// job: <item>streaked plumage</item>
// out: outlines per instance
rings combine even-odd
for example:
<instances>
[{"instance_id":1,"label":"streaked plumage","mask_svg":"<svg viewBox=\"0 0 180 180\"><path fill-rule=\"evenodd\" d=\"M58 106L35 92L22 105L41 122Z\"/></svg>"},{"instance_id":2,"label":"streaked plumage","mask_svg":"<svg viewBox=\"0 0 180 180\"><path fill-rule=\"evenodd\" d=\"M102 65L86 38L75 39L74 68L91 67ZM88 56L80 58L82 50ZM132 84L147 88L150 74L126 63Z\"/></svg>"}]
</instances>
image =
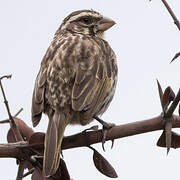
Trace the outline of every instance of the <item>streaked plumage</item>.
<instances>
[{"instance_id":1,"label":"streaked plumage","mask_svg":"<svg viewBox=\"0 0 180 180\"><path fill-rule=\"evenodd\" d=\"M115 24L112 20L105 18L97 12L90 10L82 10L80 11L75 11L65 18L59 29L57 31L53 40L42 61L39 73L36 79L32 102L32 118L33 126L36 126L39 122L41 118L42 112L46 113L49 118L49 122L45 140L45 148L43 166L43 170L46 177L55 174L59 164L61 143L66 125L71 124L78 124L85 125L89 123L93 120L93 116L97 116L105 112L114 95L117 79L117 67L115 54L109 45L102 37L103 32Z\"/></svg>"}]
</instances>

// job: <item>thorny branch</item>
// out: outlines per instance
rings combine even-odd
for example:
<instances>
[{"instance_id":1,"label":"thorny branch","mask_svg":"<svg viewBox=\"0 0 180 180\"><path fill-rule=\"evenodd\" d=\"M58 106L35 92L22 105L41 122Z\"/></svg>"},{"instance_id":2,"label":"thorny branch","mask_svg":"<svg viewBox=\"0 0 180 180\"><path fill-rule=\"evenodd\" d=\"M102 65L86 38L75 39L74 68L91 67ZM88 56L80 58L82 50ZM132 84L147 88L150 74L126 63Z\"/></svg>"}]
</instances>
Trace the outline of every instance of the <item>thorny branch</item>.
<instances>
[{"instance_id":1,"label":"thorny branch","mask_svg":"<svg viewBox=\"0 0 180 180\"><path fill-rule=\"evenodd\" d=\"M107 140L117 139L121 138L135 135L164 129L164 125L162 121L162 117L161 115L159 116L145 120L116 126L109 130L107 134ZM102 130L97 130L99 131L92 131L79 133L71 136L64 137L62 145L62 150L80 147L87 146L87 143L86 138L88 138L88 141L89 145L95 144L96 143L100 143L102 140ZM0 158L4 157L15 158L22 158L24 157L24 153L21 152L22 148L26 155L30 156L35 154L33 152L29 150L29 146L31 148L33 147L27 143L29 142L18 142L16 143L0 144ZM173 115L172 127L175 128L180 128L180 117L176 115ZM43 145L44 144L40 143L33 146L36 147L36 145L39 149L43 149Z\"/></svg>"},{"instance_id":2,"label":"thorny branch","mask_svg":"<svg viewBox=\"0 0 180 180\"><path fill-rule=\"evenodd\" d=\"M36 168L33 168L31 169L26 173L23 175L23 178L33 173L35 169Z\"/></svg>"},{"instance_id":3,"label":"thorny branch","mask_svg":"<svg viewBox=\"0 0 180 180\"><path fill-rule=\"evenodd\" d=\"M162 88L157 80L158 84L159 94L164 115L161 115L151 119L130 123L123 125L116 126L112 128L107 132L106 136L106 140L112 140L125 137L143 133L154 131L162 129L165 129L166 135L165 143L167 148L167 152L169 152L171 145L171 128L180 127L180 117L172 114L179 103L180 97L180 89L176 96L170 87L166 88L165 92L163 94ZM22 180L25 166L25 162L29 162L31 165L31 160L33 159L34 155L39 157L43 155L44 143L44 135L42 132L43 138L36 136L35 140L36 139L40 139L40 142L36 141L33 145L31 136L38 134L32 132L34 131L27 126L24 122L16 118L13 118L10 113L10 116L13 120L17 128L19 127L18 132L29 141L21 141L16 139L15 142L17 143L0 144L0 157L8 157L19 159L20 161L18 172L16 180ZM81 133L66 137L64 137L62 144L62 150L67 149L85 146L88 147L93 144L97 143L102 142L102 130L96 130L96 128L89 128L96 131L84 131ZM172 93L173 95L173 101L169 109L168 109L169 100L172 99ZM4 98L6 102L6 98L4 92ZM13 130L14 126L11 126L11 130ZM34 162L38 163L35 158ZM171 119L171 122L166 120ZM26 175L31 174L31 171ZM165 127L164 124L165 120L166 122ZM86 143L88 138L88 144ZM17 114L19 114L20 110ZM1 86L2 89L2 83Z\"/></svg>"},{"instance_id":4,"label":"thorny branch","mask_svg":"<svg viewBox=\"0 0 180 180\"><path fill-rule=\"evenodd\" d=\"M10 78L13 76L11 75L6 75L8 76L4 76L0 78L0 86L4 100L5 105L8 113L9 118L9 122L15 138L17 142L18 141L23 141L23 138L13 118L11 114L9 106L4 90L3 86L1 80L2 82L2 79L6 78ZM16 180L22 180L25 167L25 163L24 161L20 161L20 162L19 166ZM22 110L21 108L16 114L15 116L17 116Z\"/></svg>"},{"instance_id":5,"label":"thorny branch","mask_svg":"<svg viewBox=\"0 0 180 180\"><path fill-rule=\"evenodd\" d=\"M165 146L167 149L167 154L169 153L172 143L172 125L173 117L172 115L178 104L180 100L180 89L176 96L175 95L173 91L169 85L165 90L163 94L163 92L160 84L158 80L157 80L159 95L160 100L162 109L162 116L164 124L165 140ZM171 105L168 110L168 107L171 101L173 101Z\"/></svg>"},{"instance_id":6,"label":"thorny branch","mask_svg":"<svg viewBox=\"0 0 180 180\"><path fill-rule=\"evenodd\" d=\"M167 9L169 13L173 19L174 20L174 24L176 25L179 30L180 30L180 21L178 19L169 5L166 0L161 0ZM176 53L176 54L171 61L172 62L173 61L180 56L180 52Z\"/></svg>"},{"instance_id":7,"label":"thorny branch","mask_svg":"<svg viewBox=\"0 0 180 180\"><path fill-rule=\"evenodd\" d=\"M180 23L178 19L171 8L170 7L166 0L162 0L163 3L167 9L174 21L174 25L175 23L178 28L180 31Z\"/></svg>"},{"instance_id":8,"label":"thorny branch","mask_svg":"<svg viewBox=\"0 0 180 180\"><path fill-rule=\"evenodd\" d=\"M180 98L180 89L177 95L167 112L164 113L165 116L165 118L164 116L166 122L165 123L165 129L166 139L167 155L169 151L171 146L172 140L172 130L171 132L172 126L172 119L171 117L175 109L179 102ZM172 18L173 18L174 22L174 23L178 28L180 31L180 23L178 19L169 5L166 0L161 0L165 6ZM180 53L177 53L171 61L171 62L175 60L175 59L179 57ZM163 111L164 112L164 108ZM159 87L159 84L158 85ZM162 105L162 102L161 103Z\"/></svg>"},{"instance_id":9,"label":"thorny branch","mask_svg":"<svg viewBox=\"0 0 180 180\"><path fill-rule=\"evenodd\" d=\"M25 161L21 161L18 168L18 172L17 175L16 180L22 180L23 179L23 175L25 167L25 163L27 163Z\"/></svg>"}]
</instances>

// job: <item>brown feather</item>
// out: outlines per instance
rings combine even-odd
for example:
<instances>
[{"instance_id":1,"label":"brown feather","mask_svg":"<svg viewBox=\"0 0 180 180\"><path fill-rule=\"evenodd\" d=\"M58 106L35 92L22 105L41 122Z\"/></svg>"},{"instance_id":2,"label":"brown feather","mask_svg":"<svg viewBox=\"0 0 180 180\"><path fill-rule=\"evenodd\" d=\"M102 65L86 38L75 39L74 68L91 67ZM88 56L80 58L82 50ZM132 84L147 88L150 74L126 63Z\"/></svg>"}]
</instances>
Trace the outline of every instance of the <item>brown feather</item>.
<instances>
[{"instance_id":1,"label":"brown feather","mask_svg":"<svg viewBox=\"0 0 180 180\"><path fill-rule=\"evenodd\" d=\"M50 176L53 174L55 174L59 166L60 158L61 145L64 134L65 129L66 127L69 122L69 117L64 114L65 113L61 112L56 111L53 115L53 117L50 117L50 118L47 131L45 138L45 144L44 157L45 157L43 160L43 174L46 176Z\"/></svg>"},{"instance_id":2,"label":"brown feather","mask_svg":"<svg viewBox=\"0 0 180 180\"><path fill-rule=\"evenodd\" d=\"M44 109L44 96L45 90L46 74L46 68L41 68L36 80L33 94L32 103L32 110L31 108L32 115L32 119L33 125L35 128L39 122L41 118L42 113Z\"/></svg>"},{"instance_id":3,"label":"brown feather","mask_svg":"<svg viewBox=\"0 0 180 180\"><path fill-rule=\"evenodd\" d=\"M117 67L115 54L106 41L100 38L87 26L82 26L80 22L82 18L80 16L82 12L84 18L87 12L88 16L92 15L94 21L99 21L103 17L95 11L83 10L81 11L77 11L71 14L65 19L60 27L57 31L53 40L42 61L40 70L35 83L32 101L32 118L33 126L36 126L39 122L43 112L49 116L49 125L46 133L43 169L45 176L51 176L56 173L56 171L59 165L61 145L64 134L64 131L67 124L76 124L76 123L84 125L92 121L93 117L102 114L107 108L114 94L117 78Z\"/></svg>"}]
</instances>

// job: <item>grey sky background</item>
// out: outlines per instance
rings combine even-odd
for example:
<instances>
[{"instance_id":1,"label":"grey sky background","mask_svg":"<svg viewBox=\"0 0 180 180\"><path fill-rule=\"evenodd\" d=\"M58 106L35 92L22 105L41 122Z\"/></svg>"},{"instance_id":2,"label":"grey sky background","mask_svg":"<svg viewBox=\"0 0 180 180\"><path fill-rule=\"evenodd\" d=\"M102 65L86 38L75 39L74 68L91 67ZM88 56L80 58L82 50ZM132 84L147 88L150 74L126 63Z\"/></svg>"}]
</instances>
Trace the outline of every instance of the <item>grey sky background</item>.
<instances>
[{"instance_id":1,"label":"grey sky background","mask_svg":"<svg viewBox=\"0 0 180 180\"><path fill-rule=\"evenodd\" d=\"M66 0L33 0L29 1L21 0L8 0L4 1L0 0L0 51L0 76L8 74L13 74L12 79L3 81L12 114L15 114L21 107L25 108L19 117L31 127L31 98L35 79L40 67L40 63L51 41L56 30L66 16L74 10L85 9L93 9L116 21L117 24L106 33L106 39L114 50L117 56L119 71L119 78L116 93L113 101L109 109L102 117L105 121L112 122L116 124L122 124L150 118L160 114L161 110L156 82L157 77L164 88L170 85L175 92L178 91L180 83L180 60L176 60L173 64L169 64L171 59L180 49L180 33L174 24L169 14L160 0L154 0L151 2L144 0L133 1L129 0L124 1L118 0L111 1L95 0L88 1L78 0L74 1ZM110 143L106 143L106 152L102 152L101 143L93 146L108 159L116 170L121 180L129 180L134 179L143 180L162 179L166 180L171 179L175 180L179 178L179 172L180 150L171 150L167 158L166 155L166 149L156 147L156 143L162 131L154 132L116 140L113 150L110 150ZM107 180L109 179L97 171L93 164L92 155L92 151L87 148L79 148L65 151L64 152L64 158L67 164L71 177L75 180L89 179ZM14 180L16 176L17 167L14 159L0 159L0 179ZM9 125L0 125L0 143L6 143L6 135ZM176 15L180 18L180 0L169 1ZM1 93L0 94L0 108L1 120L8 118ZM73 126L69 126L66 131L66 135L75 133L81 131L87 127ZM44 116L35 131L45 131L47 126L48 119ZM29 180L30 176L24 179ZM90 126L98 123L94 122Z\"/></svg>"}]
</instances>

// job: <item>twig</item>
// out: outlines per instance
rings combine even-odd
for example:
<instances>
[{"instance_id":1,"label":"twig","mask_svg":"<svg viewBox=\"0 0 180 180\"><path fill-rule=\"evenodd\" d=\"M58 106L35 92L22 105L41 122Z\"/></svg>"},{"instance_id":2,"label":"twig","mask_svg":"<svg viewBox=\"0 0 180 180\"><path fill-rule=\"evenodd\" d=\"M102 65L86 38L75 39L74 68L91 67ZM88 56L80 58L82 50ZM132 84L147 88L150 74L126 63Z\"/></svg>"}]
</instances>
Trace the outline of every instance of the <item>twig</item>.
<instances>
[{"instance_id":1,"label":"twig","mask_svg":"<svg viewBox=\"0 0 180 180\"><path fill-rule=\"evenodd\" d=\"M9 123L11 121L9 119L5 119L5 120L0 121L0 125L1 124ZM22 112L23 108L22 108L12 117L15 118Z\"/></svg>"},{"instance_id":2,"label":"twig","mask_svg":"<svg viewBox=\"0 0 180 180\"><path fill-rule=\"evenodd\" d=\"M167 117L171 117L178 104L180 100L180 88L176 96L168 110L166 114L164 115Z\"/></svg>"},{"instance_id":3,"label":"twig","mask_svg":"<svg viewBox=\"0 0 180 180\"><path fill-rule=\"evenodd\" d=\"M3 82L1 82L3 78L11 78L11 75L7 75L9 76L4 76L0 78L0 87L3 95L4 101L8 114L10 121L10 125L12 129L16 139L16 141L22 141L23 139L20 133L18 128L17 127L15 122L10 112L10 110L7 99L6 98L2 83Z\"/></svg>"},{"instance_id":4,"label":"twig","mask_svg":"<svg viewBox=\"0 0 180 180\"><path fill-rule=\"evenodd\" d=\"M10 111L7 99L6 98L5 94L1 80L5 77L6 77L8 76L4 76L0 78L0 85L3 96L5 105L6 105L7 111L10 119L12 119L12 117ZM13 120L12 121L12 123L15 123Z\"/></svg>"},{"instance_id":5,"label":"twig","mask_svg":"<svg viewBox=\"0 0 180 180\"><path fill-rule=\"evenodd\" d=\"M117 126L111 128L107 133L106 141L107 140L109 140L116 139L139 134L150 132L159 130L164 129L164 125L162 122L162 117L161 115L151 119L140 121L135 122ZM78 147L86 146L87 144L83 137L84 137L84 134L80 133L75 135L66 137L63 139L62 148L62 149L66 149ZM89 143L89 145L97 143L102 142L102 134L101 130L97 130L99 131L86 132L88 137ZM180 117L175 115L173 115L173 119L172 126L173 128L180 127Z\"/></svg>"},{"instance_id":6,"label":"twig","mask_svg":"<svg viewBox=\"0 0 180 180\"><path fill-rule=\"evenodd\" d=\"M0 124L3 124L11 122L8 120L10 119L8 119L0 121Z\"/></svg>"},{"instance_id":7,"label":"twig","mask_svg":"<svg viewBox=\"0 0 180 180\"><path fill-rule=\"evenodd\" d=\"M26 177L34 172L35 168L30 169L27 173L26 172L23 176L23 178Z\"/></svg>"},{"instance_id":8,"label":"twig","mask_svg":"<svg viewBox=\"0 0 180 180\"><path fill-rule=\"evenodd\" d=\"M13 76L11 75L7 75L0 77L0 81L1 80L5 78L9 79Z\"/></svg>"},{"instance_id":9,"label":"twig","mask_svg":"<svg viewBox=\"0 0 180 180\"><path fill-rule=\"evenodd\" d=\"M22 108L12 117L17 117L23 110L23 108Z\"/></svg>"},{"instance_id":10,"label":"twig","mask_svg":"<svg viewBox=\"0 0 180 180\"><path fill-rule=\"evenodd\" d=\"M25 167L25 163L27 163L25 161L21 161L18 168L18 171L17 175L16 180L22 180Z\"/></svg>"},{"instance_id":11,"label":"twig","mask_svg":"<svg viewBox=\"0 0 180 180\"><path fill-rule=\"evenodd\" d=\"M179 21L170 7L166 0L162 0L163 3L167 9L174 21L174 25L175 23L176 25L180 31L180 22Z\"/></svg>"}]
</instances>

